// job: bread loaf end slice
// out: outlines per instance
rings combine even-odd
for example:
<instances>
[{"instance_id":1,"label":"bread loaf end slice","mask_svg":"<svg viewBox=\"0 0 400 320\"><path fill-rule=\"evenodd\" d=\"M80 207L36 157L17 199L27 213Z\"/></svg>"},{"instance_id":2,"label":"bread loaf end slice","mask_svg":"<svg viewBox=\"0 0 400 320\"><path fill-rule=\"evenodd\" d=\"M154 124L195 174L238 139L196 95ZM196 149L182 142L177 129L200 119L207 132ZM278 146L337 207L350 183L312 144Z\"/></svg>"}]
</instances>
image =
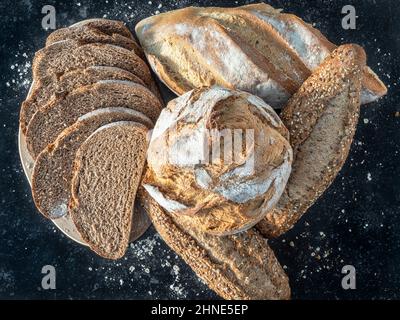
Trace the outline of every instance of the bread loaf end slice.
<instances>
[{"instance_id":1,"label":"bread loaf end slice","mask_svg":"<svg viewBox=\"0 0 400 320\"><path fill-rule=\"evenodd\" d=\"M97 29L107 34L119 34L125 37L133 39L133 36L131 32L127 27L122 21L112 20L101 18L91 18L93 19L88 19L80 21L70 26L69 28L78 28L83 26L92 28Z\"/></svg>"},{"instance_id":2,"label":"bread loaf end slice","mask_svg":"<svg viewBox=\"0 0 400 320\"><path fill-rule=\"evenodd\" d=\"M133 208L137 189L140 182L145 162L147 143L147 127L134 122L116 122L104 126L95 131L81 146L78 151L75 159L71 190L72 197L69 206L69 211L76 226L83 239L87 242L91 249L102 257L113 259L121 258L125 253L128 246L132 223Z\"/></svg>"},{"instance_id":3,"label":"bread loaf end slice","mask_svg":"<svg viewBox=\"0 0 400 320\"><path fill-rule=\"evenodd\" d=\"M145 62L133 52L115 45L100 43L84 43L74 40L64 40L52 44L36 52L33 62L32 68L33 76L35 81L42 81L55 75L60 76L69 71L82 68L86 68L90 66L99 65L116 67L127 70L142 79L144 83L149 87L152 82L150 71Z\"/></svg>"},{"instance_id":4,"label":"bread loaf end slice","mask_svg":"<svg viewBox=\"0 0 400 320\"><path fill-rule=\"evenodd\" d=\"M348 155L357 124L360 107L360 96L362 81L362 76L366 61L365 51L357 45L350 44L341 46L330 55L304 83L282 111L282 120L290 132L291 142L294 154L294 160L292 166L292 172L284 192L275 209L268 213L265 219L256 226L265 236L270 237L278 236L291 228L306 211L331 184L341 169Z\"/></svg>"}]
</instances>

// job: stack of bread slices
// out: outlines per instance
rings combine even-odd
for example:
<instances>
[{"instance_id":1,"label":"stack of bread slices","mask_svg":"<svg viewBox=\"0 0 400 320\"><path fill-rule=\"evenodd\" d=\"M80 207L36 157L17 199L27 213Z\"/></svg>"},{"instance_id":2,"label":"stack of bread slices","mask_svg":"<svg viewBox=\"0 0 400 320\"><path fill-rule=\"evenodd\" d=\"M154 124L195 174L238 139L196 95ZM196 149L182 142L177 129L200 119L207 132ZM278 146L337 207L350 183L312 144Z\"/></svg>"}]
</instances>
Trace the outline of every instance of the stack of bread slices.
<instances>
[{"instance_id":1,"label":"stack of bread slices","mask_svg":"<svg viewBox=\"0 0 400 320\"><path fill-rule=\"evenodd\" d=\"M146 226L134 209L133 205L145 163L148 130L152 128L162 108L160 95L147 65L143 59L144 55L131 33L122 22L100 19L91 19L56 31L48 36L45 47L36 53L33 63L33 82L27 98L22 104L20 118L20 130L26 142L26 147L35 163L32 176L32 193L37 208L46 218L55 219L70 215L83 240L97 253L106 258L117 259L124 255L132 233L140 234Z\"/></svg>"}]
</instances>

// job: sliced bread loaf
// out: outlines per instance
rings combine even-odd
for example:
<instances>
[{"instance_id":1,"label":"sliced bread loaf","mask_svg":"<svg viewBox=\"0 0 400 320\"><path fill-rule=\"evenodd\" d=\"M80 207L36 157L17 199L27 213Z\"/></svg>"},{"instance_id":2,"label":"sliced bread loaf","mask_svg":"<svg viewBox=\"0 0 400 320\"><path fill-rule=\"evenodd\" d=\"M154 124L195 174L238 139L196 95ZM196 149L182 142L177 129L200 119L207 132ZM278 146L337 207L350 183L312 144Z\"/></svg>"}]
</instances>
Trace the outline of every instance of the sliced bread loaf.
<instances>
[{"instance_id":1,"label":"sliced bread loaf","mask_svg":"<svg viewBox=\"0 0 400 320\"><path fill-rule=\"evenodd\" d=\"M290 132L291 142L294 154L292 169L286 188L275 209L269 212L266 216L256 227L267 237L275 237L289 230L326 189L331 184L343 165L347 157L356 128L360 106L360 98L362 75L366 61L365 51L357 45L343 45L333 52L304 83L282 111L282 120Z\"/></svg>"},{"instance_id":2,"label":"sliced bread loaf","mask_svg":"<svg viewBox=\"0 0 400 320\"><path fill-rule=\"evenodd\" d=\"M141 85L133 82L112 80L106 80L74 90L66 96L52 101L36 113L29 124L26 135L27 147L34 160L38 155L48 144L53 142L62 131L77 121L80 116L97 109L111 107L126 107L143 113L155 122L161 110L161 103L148 89Z\"/></svg>"},{"instance_id":3,"label":"sliced bread loaf","mask_svg":"<svg viewBox=\"0 0 400 320\"><path fill-rule=\"evenodd\" d=\"M151 129L153 125L152 121L143 114L134 110L125 108L108 108L104 109L98 109L83 116L73 125L62 132L55 142L48 145L39 155L36 160L32 177L32 188L33 198L37 208L46 217L52 219L58 218L64 216L67 212L67 208L70 197L70 188L72 176L72 166L77 151L81 144L97 129L106 124L119 121L134 121L142 124Z\"/></svg>"},{"instance_id":4,"label":"sliced bread loaf","mask_svg":"<svg viewBox=\"0 0 400 320\"><path fill-rule=\"evenodd\" d=\"M38 51L35 55L32 68L34 81L45 81L45 79L52 79L54 75L59 77L66 72L76 69L85 68L95 65L100 65L116 67L129 71L143 80L146 85L150 85L152 82L150 71L145 62L132 51L114 45L98 43L90 43L86 44L75 40L64 40L53 44Z\"/></svg>"},{"instance_id":5,"label":"sliced bread loaf","mask_svg":"<svg viewBox=\"0 0 400 320\"><path fill-rule=\"evenodd\" d=\"M68 93L77 88L97 82L101 80L126 80L135 82L144 85L144 83L141 79L130 72L120 68L103 66L91 66L85 69L79 69L68 72L62 75L59 79L45 83L39 83L32 92L27 100L22 103L20 114L20 126L23 133L25 134L29 122L37 110L44 106L50 100L53 95L60 96Z\"/></svg>"},{"instance_id":6,"label":"sliced bread loaf","mask_svg":"<svg viewBox=\"0 0 400 320\"><path fill-rule=\"evenodd\" d=\"M132 223L132 215L136 192L140 182L145 162L147 143L146 139L147 127L134 122L116 122L102 127L97 130L82 144L77 153L74 165L74 171L71 190L72 196L69 206L69 212L81 236L96 253L106 258L117 259L123 256L128 246Z\"/></svg>"},{"instance_id":7,"label":"sliced bread loaf","mask_svg":"<svg viewBox=\"0 0 400 320\"><path fill-rule=\"evenodd\" d=\"M51 33L48 37L46 41L46 47L56 42L70 39L74 40L78 40L84 43L103 43L116 45L135 52L139 56L143 59L144 55L143 51L134 39L124 36L118 33L106 33L99 29L91 27L87 25L81 25L81 26L65 28L59 29Z\"/></svg>"}]
</instances>

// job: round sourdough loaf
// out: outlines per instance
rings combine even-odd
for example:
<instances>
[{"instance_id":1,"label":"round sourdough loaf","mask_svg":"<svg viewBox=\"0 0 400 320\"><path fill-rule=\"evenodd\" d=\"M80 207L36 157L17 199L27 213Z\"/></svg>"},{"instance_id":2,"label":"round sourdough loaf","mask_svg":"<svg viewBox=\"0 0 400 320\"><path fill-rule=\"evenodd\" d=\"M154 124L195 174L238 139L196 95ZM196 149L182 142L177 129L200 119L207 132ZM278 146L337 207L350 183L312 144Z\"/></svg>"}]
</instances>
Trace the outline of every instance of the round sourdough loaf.
<instances>
[{"instance_id":1,"label":"round sourdough loaf","mask_svg":"<svg viewBox=\"0 0 400 320\"><path fill-rule=\"evenodd\" d=\"M162 112L154 128L148 152L148 169L144 178L144 187L159 204L172 214L180 215L183 219L208 233L219 235L233 234L248 229L262 219L274 206L283 192L291 170L292 150L288 141L288 131L272 108L257 97L244 92L226 89L215 86L210 88L204 88L193 90L170 102Z\"/></svg>"}]
</instances>

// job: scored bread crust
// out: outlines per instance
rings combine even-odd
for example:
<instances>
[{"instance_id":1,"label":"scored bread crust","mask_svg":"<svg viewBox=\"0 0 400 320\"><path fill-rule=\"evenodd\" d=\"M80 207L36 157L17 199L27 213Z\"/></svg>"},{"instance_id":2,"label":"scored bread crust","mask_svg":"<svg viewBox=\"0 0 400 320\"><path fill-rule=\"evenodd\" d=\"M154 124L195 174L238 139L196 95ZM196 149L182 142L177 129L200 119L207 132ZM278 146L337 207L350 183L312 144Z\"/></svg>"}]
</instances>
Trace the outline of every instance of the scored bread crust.
<instances>
[{"instance_id":1,"label":"scored bread crust","mask_svg":"<svg viewBox=\"0 0 400 320\"><path fill-rule=\"evenodd\" d=\"M220 8L216 7L206 8L190 7L169 12L147 18L139 22L135 28L137 36L154 71L173 91L179 95L196 87L218 84L225 87L248 91L261 97L275 107L283 106L290 96L295 92L311 73L337 46L329 42L321 33L295 15L285 14L263 3L233 8ZM368 103L386 94L387 89L370 68L364 67L362 103Z\"/></svg>"},{"instance_id":2,"label":"scored bread crust","mask_svg":"<svg viewBox=\"0 0 400 320\"><path fill-rule=\"evenodd\" d=\"M178 216L169 216L147 193L144 189L140 188L137 195L138 201L148 213L156 229L168 246L178 254L209 287L224 299L237 299L244 300L255 299L259 300L264 299L282 300L290 299L290 289L288 279L286 275L266 241L254 228L236 235L219 237L210 235L200 232L191 226L186 225Z\"/></svg>"},{"instance_id":3,"label":"scored bread crust","mask_svg":"<svg viewBox=\"0 0 400 320\"><path fill-rule=\"evenodd\" d=\"M360 107L361 75L366 62L365 51L357 45L348 44L338 47L311 76L307 79L299 90L291 99L282 112L281 117L290 134L294 157L291 174L285 190L276 207L256 226L265 237L276 237L290 229L305 212L331 184L342 167L347 157L356 128Z\"/></svg>"},{"instance_id":4,"label":"scored bread crust","mask_svg":"<svg viewBox=\"0 0 400 320\"><path fill-rule=\"evenodd\" d=\"M64 40L52 44L36 52L32 66L33 77L35 82L47 81L55 76L60 76L66 72L81 68L85 68L96 65L102 65L121 68L126 70L132 73L141 79L147 86L151 85L153 81L148 67L145 62L132 51L126 49L115 45L100 43L84 43L74 40Z\"/></svg>"},{"instance_id":5,"label":"scored bread crust","mask_svg":"<svg viewBox=\"0 0 400 320\"><path fill-rule=\"evenodd\" d=\"M79 233L92 250L101 256L110 259L119 259L124 255L128 246L132 225L133 208L137 189L140 183L141 177L145 162L147 143L147 128L139 123L127 121L110 123L101 127L91 134L79 148L74 163L73 176L71 184L71 199L69 205L69 212Z\"/></svg>"},{"instance_id":6,"label":"scored bread crust","mask_svg":"<svg viewBox=\"0 0 400 320\"><path fill-rule=\"evenodd\" d=\"M56 42L64 40L77 40L83 43L103 43L116 45L132 51L144 60L144 54L141 48L131 36L129 38L118 33L103 32L101 29L88 26L89 25L82 25L82 26L63 28L57 30L51 33L48 37L46 41L46 47Z\"/></svg>"},{"instance_id":7,"label":"scored bread crust","mask_svg":"<svg viewBox=\"0 0 400 320\"><path fill-rule=\"evenodd\" d=\"M159 100L145 87L133 82L128 81L106 80L94 84L78 88L64 97L51 101L44 107L40 110L36 112L29 124L26 135L27 146L28 150L34 159L49 143L53 142L64 129L77 121L80 116L97 109L111 107L126 107L143 113L155 122L161 110L162 106Z\"/></svg>"},{"instance_id":8,"label":"scored bread crust","mask_svg":"<svg viewBox=\"0 0 400 320\"><path fill-rule=\"evenodd\" d=\"M35 204L39 211L47 218L54 219L59 218L67 214L67 208L70 197L70 188L72 176L72 167L76 152L82 143L96 130L102 126L112 122L125 121L132 121L140 123L144 125L150 130L153 126L152 121L143 114L134 110L126 108L106 108L104 109L98 109L83 116L73 125L62 132L53 143L49 144L39 155L36 159L32 177L32 193Z\"/></svg>"},{"instance_id":9,"label":"scored bread crust","mask_svg":"<svg viewBox=\"0 0 400 320\"><path fill-rule=\"evenodd\" d=\"M75 70L68 72L53 81L38 84L29 96L29 98L22 103L20 114L20 128L25 135L28 124L37 110L46 105L46 104L50 99L62 96L82 86L92 84L101 80L123 80L132 81L140 84L145 85L141 79L130 72L116 67L100 66L91 66L87 68Z\"/></svg>"}]
</instances>

